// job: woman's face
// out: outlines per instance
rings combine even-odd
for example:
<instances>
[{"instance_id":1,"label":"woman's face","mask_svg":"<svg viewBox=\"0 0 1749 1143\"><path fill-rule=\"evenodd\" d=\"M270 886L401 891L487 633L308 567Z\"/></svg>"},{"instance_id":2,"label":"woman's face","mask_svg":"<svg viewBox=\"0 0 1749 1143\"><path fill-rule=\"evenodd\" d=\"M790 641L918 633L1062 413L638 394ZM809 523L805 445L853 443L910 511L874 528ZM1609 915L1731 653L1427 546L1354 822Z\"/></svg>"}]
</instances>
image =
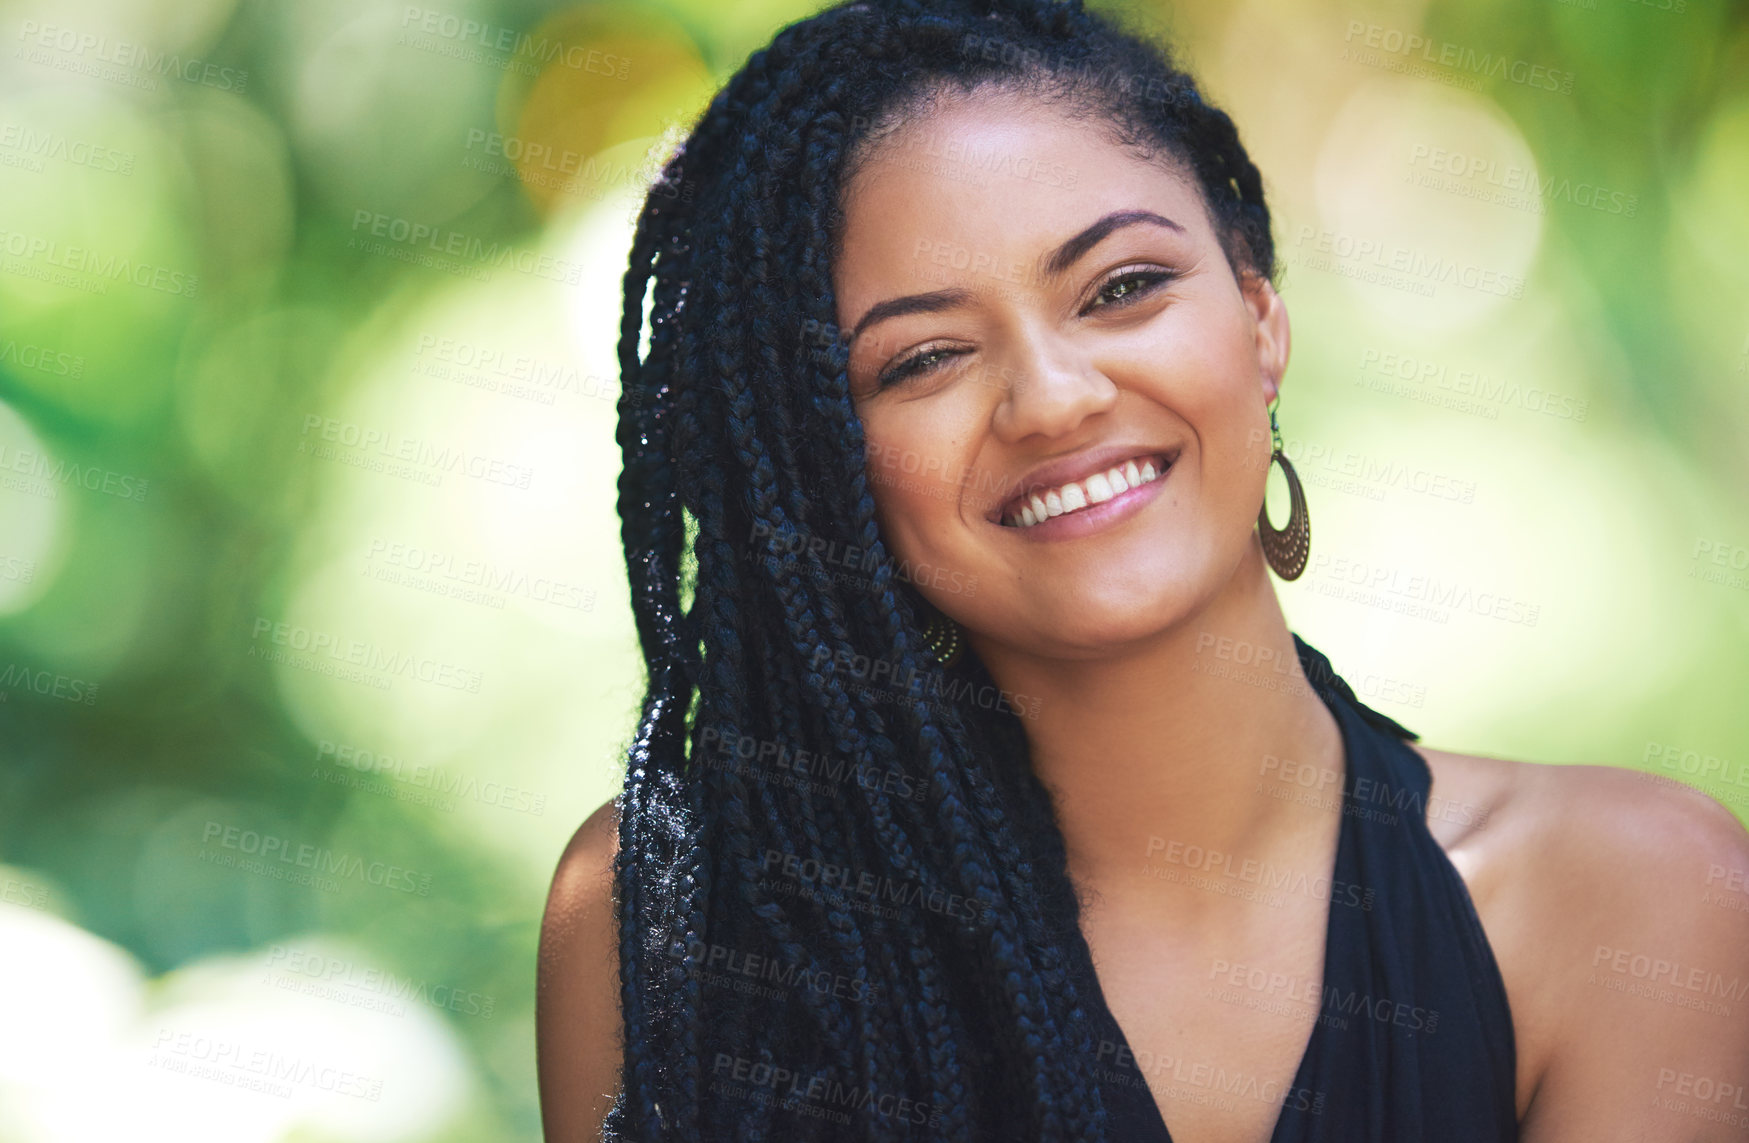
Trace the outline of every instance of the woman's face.
<instances>
[{"instance_id":1,"label":"woman's face","mask_svg":"<svg viewBox=\"0 0 1749 1143\"><path fill-rule=\"evenodd\" d=\"M937 608L963 625L975 647L1084 659L1154 635L1196 613L1246 571L1261 576L1261 558L1252 530L1264 493L1271 444L1266 404L1274 395L1289 351L1286 314L1269 283L1251 274L1236 281L1195 184L1108 141L1099 128L1015 97L984 94L950 100L883 139L848 187L843 245L833 273L840 327L850 338L849 386L868 441L868 468L882 534L904 575ZM1043 523L1015 523L1028 491L1046 508ZM1121 482L1086 479L1117 468Z\"/></svg>"}]
</instances>

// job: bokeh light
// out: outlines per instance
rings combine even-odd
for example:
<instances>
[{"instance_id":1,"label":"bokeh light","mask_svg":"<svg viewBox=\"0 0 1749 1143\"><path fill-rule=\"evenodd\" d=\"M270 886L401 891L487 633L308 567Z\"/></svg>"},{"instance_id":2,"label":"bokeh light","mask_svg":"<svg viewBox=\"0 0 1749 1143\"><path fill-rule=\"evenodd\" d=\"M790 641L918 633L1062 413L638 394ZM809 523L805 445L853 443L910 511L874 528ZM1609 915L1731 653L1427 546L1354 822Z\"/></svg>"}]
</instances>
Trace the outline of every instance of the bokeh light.
<instances>
[{"instance_id":1,"label":"bokeh light","mask_svg":"<svg viewBox=\"0 0 1749 1143\"><path fill-rule=\"evenodd\" d=\"M618 323L631 219L651 179L721 82L780 27L816 9L797 0L456 0L15 0L0 13L0 579L0 975L12 986L0 1035L0 1143L100 1140L429 1143L540 1138L532 1043L536 933L552 864L579 821L615 792L642 685L615 515ZM1229 109L1266 180L1294 336L1280 422L1315 517L1310 571L1278 589L1290 621L1375 705L1441 747L1537 761L1615 765L1700 786L1749 818L1749 596L1749 17L1731 5L1416 3L1357 8L1327 0L1111 0L1098 4L1172 36L1213 99Z\"/></svg>"}]
</instances>

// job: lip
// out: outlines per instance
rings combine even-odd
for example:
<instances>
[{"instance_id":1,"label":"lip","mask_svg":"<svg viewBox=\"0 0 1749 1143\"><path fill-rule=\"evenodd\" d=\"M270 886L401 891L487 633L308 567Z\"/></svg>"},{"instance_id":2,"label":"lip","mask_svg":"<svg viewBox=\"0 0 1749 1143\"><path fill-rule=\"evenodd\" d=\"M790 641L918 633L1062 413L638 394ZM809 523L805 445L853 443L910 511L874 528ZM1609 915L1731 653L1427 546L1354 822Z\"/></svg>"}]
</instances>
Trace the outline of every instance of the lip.
<instances>
[{"instance_id":1,"label":"lip","mask_svg":"<svg viewBox=\"0 0 1749 1143\"><path fill-rule=\"evenodd\" d=\"M1161 477L1140 488L1147 488L1161 481L1182 452L1181 446L1169 448L1118 444L1088 450L1045 463L1029 471L986 517L987 521L1003 527L1002 520L1028 496L1120 466L1128 460L1152 459L1161 470ZM1073 514L1096 510L1104 505L1092 505ZM1129 496L1128 491L1115 499Z\"/></svg>"},{"instance_id":2,"label":"lip","mask_svg":"<svg viewBox=\"0 0 1749 1143\"><path fill-rule=\"evenodd\" d=\"M1029 527L1004 526L1006 531L1016 533L1019 540L1032 543L1078 539L1117 525L1135 515L1161 495L1176 466L1177 452L1166 453L1172 460L1155 480L1131 488L1106 501L1054 517Z\"/></svg>"}]
</instances>

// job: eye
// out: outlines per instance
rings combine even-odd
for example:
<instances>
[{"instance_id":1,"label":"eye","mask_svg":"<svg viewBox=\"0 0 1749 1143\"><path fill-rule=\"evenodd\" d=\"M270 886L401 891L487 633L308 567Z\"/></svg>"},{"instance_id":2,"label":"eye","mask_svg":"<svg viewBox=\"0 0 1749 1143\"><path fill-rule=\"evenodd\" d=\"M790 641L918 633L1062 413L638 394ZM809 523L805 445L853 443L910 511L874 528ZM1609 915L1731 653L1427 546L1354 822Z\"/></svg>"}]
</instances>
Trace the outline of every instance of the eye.
<instances>
[{"instance_id":1,"label":"eye","mask_svg":"<svg viewBox=\"0 0 1749 1143\"><path fill-rule=\"evenodd\" d=\"M1130 270L1122 271L1110 278L1099 288L1094 298L1082 311L1083 316L1092 309L1121 307L1153 292L1176 276L1174 272L1163 270Z\"/></svg>"},{"instance_id":2,"label":"eye","mask_svg":"<svg viewBox=\"0 0 1749 1143\"><path fill-rule=\"evenodd\" d=\"M923 349L894 363L881 373L877 379L877 387L882 389L912 377L928 373L939 367L942 360L969 352L968 350L937 346Z\"/></svg>"}]
</instances>

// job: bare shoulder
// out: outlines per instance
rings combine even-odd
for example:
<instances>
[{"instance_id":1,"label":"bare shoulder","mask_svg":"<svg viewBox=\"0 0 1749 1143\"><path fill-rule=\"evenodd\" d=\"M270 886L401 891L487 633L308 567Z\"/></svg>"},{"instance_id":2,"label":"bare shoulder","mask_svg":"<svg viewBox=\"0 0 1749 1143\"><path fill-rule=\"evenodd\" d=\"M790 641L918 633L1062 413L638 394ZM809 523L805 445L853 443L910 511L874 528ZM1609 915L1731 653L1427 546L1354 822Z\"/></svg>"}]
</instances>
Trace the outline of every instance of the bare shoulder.
<instances>
[{"instance_id":1,"label":"bare shoulder","mask_svg":"<svg viewBox=\"0 0 1749 1143\"><path fill-rule=\"evenodd\" d=\"M1476 903L1507 982L1521 1049L1521 1107L1524 1143L1583 1137L1695 1141L1741 1139L1749 1121L1749 832L1730 810L1706 794L1678 783L1612 766L1536 764L1423 750L1435 775L1435 797L1441 784L1486 810L1486 829L1453 832L1454 864L1484 887Z\"/></svg>"},{"instance_id":2,"label":"bare shoulder","mask_svg":"<svg viewBox=\"0 0 1749 1143\"><path fill-rule=\"evenodd\" d=\"M551 1143L595 1140L620 1082L623 1030L620 1008L616 914L612 870L619 846L616 806L611 800L592 813L578 829L560 859L550 889L540 934L536 1013L538 1079L545 1137Z\"/></svg>"},{"instance_id":3,"label":"bare shoulder","mask_svg":"<svg viewBox=\"0 0 1749 1143\"><path fill-rule=\"evenodd\" d=\"M1515 763L1522 769L1524 783L1551 826L1559 829L1563 838L1583 848L1577 857L1623 857L1651 871L1667 872L1720 859L1743 858L1749 831L1731 810L1696 787L1617 766Z\"/></svg>"},{"instance_id":4,"label":"bare shoulder","mask_svg":"<svg viewBox=\"0 0 1749 1143\"><path fill-rule=\"evenodd\" d=\"M1655 871L1659 862L1693 862L1731 856L1749 840L1749 832L1731 810L1700 790L1672 780L1616 766L1534 763L1438 750L1413 743L1413 748L1427 760L1433 779L1427 818L1434 835L1449 850L1474 850L1558 847L1561 853L1583 864L1618 859L1639 870Z\"/></svg>"},{"instance_id":5,"label":"bare shoulder","mask_svg":"<svg viewBox=\"0 0 1749 1143\"><path fill-rule=\"evenodd\" d=\"M1721 892L1735 892L1749 906L1742 870L1749 868L1749 831L1731 810L1704 792L1662 778L1615 766L1503 763L1513 769L1513 801L1506 824L1531 866L1519 870L1523 883L1555 909L1554 915L1574 931L1595 936L1642 935L1749 924L1749 909L1723 906Z\"/></svg>"}]
</instances>

